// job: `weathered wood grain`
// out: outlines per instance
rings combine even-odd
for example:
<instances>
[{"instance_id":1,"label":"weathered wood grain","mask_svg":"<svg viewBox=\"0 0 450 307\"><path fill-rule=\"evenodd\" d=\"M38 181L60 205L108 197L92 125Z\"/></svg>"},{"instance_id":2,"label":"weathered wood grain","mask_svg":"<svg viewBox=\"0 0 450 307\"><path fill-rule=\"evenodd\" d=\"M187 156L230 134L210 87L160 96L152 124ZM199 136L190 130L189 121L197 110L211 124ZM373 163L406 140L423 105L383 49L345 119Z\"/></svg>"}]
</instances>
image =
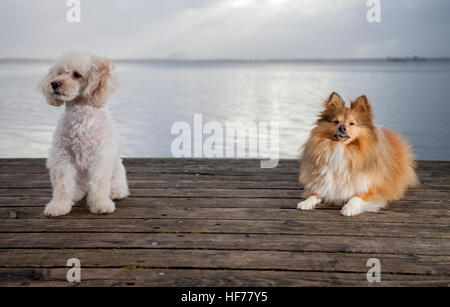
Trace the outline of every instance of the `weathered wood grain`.
<instances>
[{"instance_id":1,"label":"weathered wood grain","mask_svg":"<svg viewBox=\"0 0 450 307\"><path fill-rule=\"evenodd\" d=\"M219 189L207 189L199 188L195 189L181 188L134 188L129 191L135 197L196 197L198 198L203 197L207 198L220 197L226 197L233 198L237 197L244 198L289 198L298 199L301 192L299 189ZM425 199L431 201L450 201L450 190L446 191L426 190L410 190L405 195L403 199L416 201ZM39 188L30 188L28 189L0 189L0 197L9 197L13 196L17 197L28 196L47 196L51 195L51 189Z\"/></svg>"},{"instance_id":2,"label":"weathered wood grain","mask_svg":"<svg viewBox=\"0 0 450 307\"><path fill-rule=\"evenodd\" d=\"M291 199L249 198L222 198L218 197L210 198L199 198L191 197L185 198L179 197L175 198L171 197L135 197L131 196L124 200L116 201L117 208L140 207L156 209L173 208L268 208L293 209L301 199ZM450 202L440 201L415 201L401 200L392 203L381 212L389 211L414 212L417 210L438 210L447 214L450 209ZM0 197L0 207L37 207L42 208L50 201L51 197L50 195L46 197ZM324 209L337 210L342 207L326 204L319 204L318 210ZM86 200L81 200L73 207L86 207Z\"/></svg>"},{"instance_id":3,"label":"weathered wood grain","mask_svg":"<svg viewBox=\"0 0 450 307\"><path fill-rule=\"evenodd\" d=\"M238 233L261 234L288 234L321 235L357 236L376 237L395 237L450 239L450 226L441 224L387 223L353 222L349 220L341 222L325 221L302 221L288 220L284 221L270 220L228 220L222 219L218 220L210 219L150 219L146 218L136 219L110 219L84 219L29 219L4 219L0 224L0 232L113 232L172 233Z\"/></svg>"},{"instance_id":4,"label":"weathered wood grain","mask_svg":"<svg viewBox=\"0 0 450 307\"><path fill-rule=\"evenodd\" d=\"M233 269L253 269L276 270L309 271L321 271L327 267L329 271L348 272L367 272L367 259L372 258L378 258L383 264L383 273L400 274L404 273L428 275L448 275L450 268L450 256L445 256L372 254L374 255L358 254L293 252L277 251L216 250L174 249L107 249L103 250L97 249L81 249L59 250L37 249L7 249L0 252L0 266L6 268L29 268L58 267L65 266L68 259L73 258L78 258L84 267L106 268L138 266L155 268L160 267L176 268Z\"/></svg>"},{"instance_id":5,"label":"weathered wood grain","mask_svg":"<svg viewBox=\"0 0 450 307\"><path fill-rule=\"evenodd\" d=\"M339 207L326 204L311 212L295 210L303 188L298 183L298 161L282 159L276 169L261 169L259 159L124 159L132 196L116 203L116 213L108 215L92 215L86 208L85 200L78 202L69 215L53 219L43 216L43 208L51 196L51 187L44 159L0 159L0 286L73 286L66 279L66 260L73 257L80 258L82 267L82 286L401 286L448 286L450 281L450 162L436 161L419 161L417 171L422 186L407 192L404 198L378 213L368 213L349 218L339 215ZM368 258L379 258L382 265L382 283L369 284L366 279Z\"/></svg>"},{"instance_id":6,"label":"weathered wood grain","mask_svg":"<svg viewBox=\"0 0 450 307\"><path fill-rule=\"evenodd\" d=\"M383 274L380 283L371 283L367 282L365 273L318 272L254 270L211 270L154 268L108 269L86 268L82 270L81 283L69 283L66 279L67 269L61 268L15 268L13 269L0 269L0 286L64 286L68 287L75 286L100 286L104 287L121 286L184 287L270 287L278 286L295 287L340 286L356 286L381 287L404 286L433 286L448 287L449 281L447 277L443 276Z\"/></svg>"},{"instance_id":7,"label":"weathered wood grain","mask_svg":"<svg viewBox=\"0 0 450 307\"><path fill-rule=\"evenodd\" d=\"M415 212L393 211L383 211L376 213L369 213L348 218L339 214L340 210L323 210L317 209L314 211L303 212L293 208L290 209L242 208L171 208L167 209L163 208L133 207L117 208L114 213L105 215L93 215L85 208L75 207L69 215L59 217L59 219L132 219L147 218L156 219L160 218L169 219L214 219L219 220L223 219L232 220L281 220L310 221L361 222L384 223L388 222L397 223L418 223L450 225L450 209L446 211L426 210L416 210ZM43 213L43 209L34 207L28 208L19 207L17 208L0 208L0 219L48 219Z\"/></svg>"},{"instance_id":8,"label":"weathered wood grain","mask_svg":"<svg viewBox=\"0 0 450 307\"><path fill-rule=\"evenodd\" d=\"M329 252L375 254L437 255L443 255L450 256L450 240L442 239L371 237L369 241L366 237L350 236L335 236L331 235L325 236L292 235L238 234L166 233L94 233L85 232L83 233L0 233L0 249L13 248L36 248L41 249L102 248L127 249L138 248L159 249L163 248L180 249L214 249L237 250L269 250L309 252Z\"/></svg>"}]
</instances>

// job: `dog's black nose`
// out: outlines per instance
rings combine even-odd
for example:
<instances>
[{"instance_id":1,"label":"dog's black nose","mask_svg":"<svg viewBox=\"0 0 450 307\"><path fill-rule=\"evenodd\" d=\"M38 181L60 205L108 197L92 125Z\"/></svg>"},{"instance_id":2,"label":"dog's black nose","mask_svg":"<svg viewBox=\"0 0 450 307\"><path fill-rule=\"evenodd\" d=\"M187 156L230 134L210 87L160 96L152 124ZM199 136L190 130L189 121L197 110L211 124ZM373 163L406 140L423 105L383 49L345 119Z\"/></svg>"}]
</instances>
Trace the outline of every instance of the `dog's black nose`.
<instances>
[{"instance_id":1,"label":"dog's black nose","mask_svg":"<svg viewBox=\"0 0 450 307\"><path fill-rule=\"evenodd\" d=\"M342 133L345 133L346 131L346 127L344 126L339 126L338 131Z\"/></svg>"},{"instance_id":2,"label":"dog's black nose","mask_svg":"<svg viewBox=\"0 0 450 307\"><path fill-rule=\"evenodd\" d=\"M54 89L56 89L60 87L61 86L61 82L59 81L54 81L52 82L51 83L51 87Z\"/></svg>"}]
</instances>

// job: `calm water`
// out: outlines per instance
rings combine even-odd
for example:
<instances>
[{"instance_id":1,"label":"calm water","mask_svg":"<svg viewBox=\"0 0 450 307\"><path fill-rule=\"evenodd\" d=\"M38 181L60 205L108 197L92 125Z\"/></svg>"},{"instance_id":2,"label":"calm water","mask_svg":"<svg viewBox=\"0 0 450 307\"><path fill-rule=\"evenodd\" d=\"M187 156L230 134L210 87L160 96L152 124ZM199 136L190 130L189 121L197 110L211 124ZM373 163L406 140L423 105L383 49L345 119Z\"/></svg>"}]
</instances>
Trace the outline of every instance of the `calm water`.
<instances>
[{"instance_id":1,"label":"calm water","mask_svg":"<svg viewBox=\"0 0 450 307\"><path fill-rule=\"evenodd\" d=\"M129 157L171 157L170 145L176 136L169 133L173 122L184 121L193 124L193 113L202 113L204 122L217 121L223 124L227 121L238 122L278 121L280 126L280 158L294 158L298 156L300 146L306 139L321 105L321 100L334 90L347 98L354 98L365 93L373 103L377 124L401 132L412 144L419 159L450 160L450 103L449 99L450 61L400 62L374 61L250 61L228 62L224 61L186 62L139 61L135 62L117 62L115 72L121 84L108 102L118 125L122 141L122 155ZM49 63L39 62L0 63L0 157L46 157L50 145L53 131L62 109L47 105L36 89L38 81L47 71Z\"/></svg>"}]
</instances>

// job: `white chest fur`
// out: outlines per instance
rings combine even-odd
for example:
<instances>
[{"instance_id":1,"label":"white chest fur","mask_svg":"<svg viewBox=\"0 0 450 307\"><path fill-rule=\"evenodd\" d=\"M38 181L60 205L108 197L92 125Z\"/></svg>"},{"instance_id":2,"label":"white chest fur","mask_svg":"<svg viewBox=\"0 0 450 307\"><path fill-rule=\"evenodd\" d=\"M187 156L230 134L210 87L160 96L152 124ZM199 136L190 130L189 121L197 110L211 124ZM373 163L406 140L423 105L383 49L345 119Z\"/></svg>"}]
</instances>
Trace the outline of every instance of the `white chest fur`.
<instances>
[{"instance_id":1,"label":"white chest fur","mask_svg":"<svg viewBox=\"0 0 450 307\"><path fill-rule=\"evenodd\" d=\"M323 168L319 170L313 180L306 184L306 188L307 188L321 197L326 202L338 203L339 204L346 202L356 194L366 193L370 186L370 182L367 176L352 173L350 167L350 162L343 145L338 145L334 150L328 153L327 162Z\"/></svg>"},{"instance_id":2,"label":"white chest fur","mask_svg":"<svg viewBox=\"0 0 450 307\"><path fill-rule=\"evenodd\" d=\"M72 157L75 164L82 169L89 169L97 159L98 156L102 156L106 159L109 155L115 155L118 149L116 139L112 118L106 108L98 109L88 106L78 105L67 107L59 125L54 140L57 144L53 147L62 149Z\"/></svg>"}]
</instances>

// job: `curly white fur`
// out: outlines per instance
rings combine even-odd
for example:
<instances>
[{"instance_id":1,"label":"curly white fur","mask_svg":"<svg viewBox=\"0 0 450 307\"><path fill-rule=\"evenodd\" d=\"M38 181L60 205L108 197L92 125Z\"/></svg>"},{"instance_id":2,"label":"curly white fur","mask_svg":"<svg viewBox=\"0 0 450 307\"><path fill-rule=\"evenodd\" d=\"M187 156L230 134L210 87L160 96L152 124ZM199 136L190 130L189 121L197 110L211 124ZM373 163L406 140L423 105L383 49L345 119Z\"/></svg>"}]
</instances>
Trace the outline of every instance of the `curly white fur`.
<instances>
[{"instance_id":1,"label":"curly white fur","mask_svg":"<svg viewBox=\"0 0 450 307\"><path fill-rule=\"evenodd\" d=\"M114 127L114 123L111 114L105 105L107 96L113 91L117 84L115 78L110 74L111 66L108 60L83 52L71 52L58 59L40 83L41 91L51 105L59 106L65 103L66 107L56 129L47 163L53 188L53 196L51 201L46 205L44 213L48 216L60 216L70 212L73 204L87 195L87 202L89 209L92 213L112 213L115 209L115 205L112 199L121 199L129 195L125 169L119 155L118 137Z\"/></svg>"}]
</instances>

